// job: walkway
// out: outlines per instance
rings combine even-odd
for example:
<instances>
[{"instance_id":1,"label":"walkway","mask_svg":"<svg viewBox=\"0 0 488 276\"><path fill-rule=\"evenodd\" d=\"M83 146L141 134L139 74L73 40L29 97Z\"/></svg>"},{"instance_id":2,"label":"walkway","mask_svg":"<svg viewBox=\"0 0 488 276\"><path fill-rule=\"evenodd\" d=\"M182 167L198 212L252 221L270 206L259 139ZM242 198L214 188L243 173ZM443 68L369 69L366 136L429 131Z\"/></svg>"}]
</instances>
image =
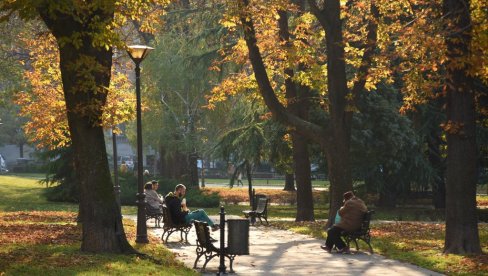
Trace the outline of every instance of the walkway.
<instances>
[{"instance_id":1,"label":"walkway","mask_svg":"<svg viewBox=\"0 0 488 276\"><path fill-rule=\"evenodd\" d=\"M379 255L362 252L355 253L354 248L351 255L330 254L319 248L325 241L312 238L308 236L264 226L250 226L250 255L242 256L236 256L233 267L236 273L231 275L403 275L442 275L416 266L385 258ZM188 267L192 267L196 256L195 250L196 236L193 227L188 237L190 244L179 243L179 233L175 233L169 238L167 247L177 254L179 260L183 261ZM219 259L216 257L207 264L207 268L203 275L214 275L218 271ZM148 228L149 233L160 237L163 229ZM201 259L198 264L199 269L205 263ZM219 231L213 233L213 238L218 238ZM148 226L153 226L153 220L149 220ZM226 258L227 269L230 264Z\"/></svg>"}]
</instances>

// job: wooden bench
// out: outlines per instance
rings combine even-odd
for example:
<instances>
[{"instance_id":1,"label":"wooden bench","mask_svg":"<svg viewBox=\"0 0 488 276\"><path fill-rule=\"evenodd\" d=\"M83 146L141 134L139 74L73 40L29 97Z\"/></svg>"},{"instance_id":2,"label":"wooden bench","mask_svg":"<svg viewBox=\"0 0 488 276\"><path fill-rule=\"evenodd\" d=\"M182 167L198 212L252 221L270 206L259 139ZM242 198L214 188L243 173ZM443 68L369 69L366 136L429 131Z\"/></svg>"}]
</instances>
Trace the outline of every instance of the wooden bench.
<instances>
[{"instance_id":1,"label":"wooden bench","mask_svg":"<svg viewBox=\"0 0 488 276\"><path fill-rule=\"evenodd\" d=\"M184 240L187 244L188 243L188 239L187 237L190 230L191 230L192 224L176 224L172 221L171 214L169 210L166 205L163 205L163 233L161 238L164 243L167 243L167 241L170 235L175 232L180 232L181 241L183 241ZM183 234L185 234L185 238L183 240ZM166 239L165 237L166 234Z\"/></svg>"},{"instance_id":2,"label":"wooden bench","mask_svg":"<svg viewBox=\"0 0 488 276\"><path fill-rule=\"evenodd\" d=\"M341 234L343 238L344 238L348 248L352 240L353 241L354 241L356 248L357 252L359 249L358 240L361 240L365 242L369 247L369 251L372 255L373 249L371 245L370 224L371 218L374 213L374 210L371 210L365 213L362 221L361 228L355 231L351 232L343 231Z\"/></svg>"},{"instance_id":3,"label":"wooden bench","mask_svg":"<svg viewBox=\"0 0 488 276\"><path fill-rule=\"evenodd\" d=\"M268 211L267 204L268 206L268 198L264 195L256 195L254 200L255 204L255 205L252 210L247 210L243 211L244 214L246 218L251 218L251 222L254 226L255 219L258 218L260 221L263 225L262 218L266 219L265 220L267 225L269 225L269 222L267 221Z\"/></svg>"},{"instance_id":4,"label":"wooden bench","mask_svg":"<svg viewBox=\"0 0 488 276\"><path fill-rule=\"evenodd\" d=\"M146 221L150 219L154 219L155 221L155 228L160 228L160 222L163 217L163 214L161 210L160 209L156 209L152 207L148 204L146 203L145 207Z\"/></svg>"},{"instance_id":5,"label":"wooden bench","mask_svg":"<svg viewBox=\"0 0 488 276\"><path fill-rule=\"evenodd\" d=\"M199 261L200 257L205 256L205 262L201 269L205 270L206 266L210 260L217 256L220 256L221 252L221 249L217 247L211 242L216 241L211 238L207 222L194 221L195 229L197 236L197 243L196 252L197 256L193 268L196 269L198 261ZM236 255L228 254L227 249L228 248L224 248L223 254L230 260L230 268L229 272L234 274L233 267L233 261Z\"/></svg>"}]
</instances>

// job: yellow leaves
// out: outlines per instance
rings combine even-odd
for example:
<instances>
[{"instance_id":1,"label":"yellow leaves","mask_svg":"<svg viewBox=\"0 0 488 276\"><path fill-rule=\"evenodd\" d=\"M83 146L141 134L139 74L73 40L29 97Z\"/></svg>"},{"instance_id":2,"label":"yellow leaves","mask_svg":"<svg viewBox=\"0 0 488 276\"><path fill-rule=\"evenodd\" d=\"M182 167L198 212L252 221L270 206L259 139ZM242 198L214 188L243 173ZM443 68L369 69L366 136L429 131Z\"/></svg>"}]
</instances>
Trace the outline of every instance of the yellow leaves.
<instances>
[{"instance_id":1,"label":"yellow leaves","mask_svg":"<svg viewBox=\"0 0 488 276\"><path fill-rule=\"evenodd\" d=\"M447 133L454 135L458 134L463 135L464 133L464 131L462 130L464 126L464 123L459 122L455 122L451 120L450 120L445 123L443 123L440 125L443 130Z\"/></svg>"}]
</instances>

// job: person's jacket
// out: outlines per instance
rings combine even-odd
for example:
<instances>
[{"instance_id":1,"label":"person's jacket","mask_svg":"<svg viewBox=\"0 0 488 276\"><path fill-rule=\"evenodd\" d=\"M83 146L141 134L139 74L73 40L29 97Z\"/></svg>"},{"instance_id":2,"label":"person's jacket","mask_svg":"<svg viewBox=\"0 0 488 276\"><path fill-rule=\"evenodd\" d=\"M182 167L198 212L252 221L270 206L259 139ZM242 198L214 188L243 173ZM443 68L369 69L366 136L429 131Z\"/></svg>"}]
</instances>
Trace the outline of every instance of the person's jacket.
<instances>
[{"instance_id":1,"label":"person's jacket","mask_svg":"<svg viewBox=\"0 0 488 276\"><path fill-rule=\"evenodd\" d=\"M160 205L164 203L164 202L159 196L155 190L147 190L147 189L145 190L146 196L146 202L154 209L160 209Z\"/></svg>"},{"instance_id":2,"label":"person's jacket","mask_svg":"<svg viewBox=\"0 0 488 276\"><path fill-rule=\"evenodd\" d=\"M182 211L181 204L181 199L174 194L174 193L170 192L165 198L165 203L170 213L172 219L175 224L184 224L185 222L185 216L189 213L186 211Z\"/></svg>"},{"instance_id":3,"label":"person's jacket","mask_svg":"<svg viewBox=\"0 0 488 276\"><path fill-rule=\"evenodd\" d=\"M364 215L367 211L367 207L362 200L356 197L354 197L345 202L343 207L340 208L339 212L340 218L341 216L340 222L335 225L347 231L354 231L360 228Z\"/></svg>"}]
</instances>

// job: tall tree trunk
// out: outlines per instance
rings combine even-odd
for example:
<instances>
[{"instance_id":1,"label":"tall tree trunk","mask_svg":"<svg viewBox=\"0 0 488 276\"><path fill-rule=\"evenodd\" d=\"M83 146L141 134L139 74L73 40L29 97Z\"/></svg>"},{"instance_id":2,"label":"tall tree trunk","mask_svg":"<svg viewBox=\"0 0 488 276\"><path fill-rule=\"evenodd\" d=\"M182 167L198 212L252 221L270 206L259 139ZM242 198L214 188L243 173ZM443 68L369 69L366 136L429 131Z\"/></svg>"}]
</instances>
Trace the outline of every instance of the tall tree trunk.
<instances>
[{"instance_id":1,"label":"tall tree trunk","mask_svg":"<svg viewBox=\"0 0 488 276\"><path fill-rule=\"evenodd\" d=\"M430 135L428 139L428 157L429 161L436 172L437 176L434 181L432 189L433 193L433 204L436 209L444 209L446 206L446 200L445 165L442 158L440 150L441 144L441 138L438 129L434 129Z\"/></svg>"},{"instance_id":2,"label":"tall tree trunk","mask_svg":"<svg viewBox=\"0 0 488 276\"><path fill-rule=\"evenodd\" d=\"M188 156L188 172L189 178L188 185L191 187L199 188L198 177L198 170L197 163L198 155L195 153L190 153Z\"/></svg>"},{"instance_id":3,"label":"tall tree trunk","mask_svg":"<svg viewBox=\"0 0 488 276\"><path fill-rule=\"evenodd\" d=\"M314 221L314 209L309 155L308 150L308 141L299 133L295 131L291 131L293 158L294 168L297 185L297 210L296 221ZM309 105L305 93L310 92L303 86L298 96L296 84L293 82L294 70L290 67L284 69L285 77L286 97L288 104L288 110L293 114L305 120L308 120L308 111ZM290 48L290 36L288 26L288 16L286 11L279 11L279 20L278 20L280 40L284 42L286 47Z\"/></svg>"},{"instance_id":4,"label":"tall tree trunk","mask_svg":"<svg viewBox=\"0 0 488 276\"><path fill-rule=\"evenodd\" d=\"M468 75L469 65L465 62L461 68L458 64L460 60L468 62L471 37L470 0L444 0L444 15L446 19L446 29L449 33L446 37L448 63L447 68L446 90L447 94L447 123L445 129L447 133L447 146L448 150L447 165L446 200L446 231L444 252L459 254L473 253L477 254L481 252L479 236L476 205L477 153L475 125L475 108L473 84L472 78Z\"/></svg>"},{"instance_id":5,"label":"tall tree trunk","mask_svg":"<svg viewBox=\"0 0 488 276\"><path fill-rule=\"evenodd\" d=\"M97 252L131 253L135 252L127 241L122 224L120 211L117 205L107 159L103 130L100 124L102 108L106 101L106 95L105 86L109 88L113 53L111 47L107 50L93 46L95 33L86 34L86 26L98 19L97 23L107 26L113 21L114 7L108 4L103 8L93 9L83 16L75 18L73 14L50 10L46 7L38 8L40 15L58 42L60 54L60 67L67 110L68 122L74 155L76 173L80 181L80 213L82 217L82 251ZM74 46L69 39L75 34L80 35L81 45ZM87 22L80 22L81 18L86 18Z\"/></svg>"},{"instance_id":6,"label":"tall tree trunk","mask_svg":"<svg viewBox=\"0 0 488 276\"><path fill-rule=\"evenodd\" d=\"M346 97L349 92L347 85L344 50L344 42L342 32L342 23L340 17L340 0L329 0L325 2L325 8L319 12L315 13L326 32L326 46L328 59L327 68L329 101L330 121L329 129L330 131L329 143L330 147L326 154L328 163L330 186L330 204L328 226L333 224L336 212L342 206L342 195L347 191L352 190L352 181L349 157L352 120L352 112L346 110L347 105L352 103L347 101Z\"/></svg>"},{"instance_id":7,"label":"tall tree trunk","mask_svg":"<svg viewBox=\"0 0 488 276\"><path fill-rule=\"evenodd\" d=\"M286 173L285 176L285 185L283 190L286 191L296 191L295 186L295 178L293 173Z\"/></svg>"}]
</instances>

